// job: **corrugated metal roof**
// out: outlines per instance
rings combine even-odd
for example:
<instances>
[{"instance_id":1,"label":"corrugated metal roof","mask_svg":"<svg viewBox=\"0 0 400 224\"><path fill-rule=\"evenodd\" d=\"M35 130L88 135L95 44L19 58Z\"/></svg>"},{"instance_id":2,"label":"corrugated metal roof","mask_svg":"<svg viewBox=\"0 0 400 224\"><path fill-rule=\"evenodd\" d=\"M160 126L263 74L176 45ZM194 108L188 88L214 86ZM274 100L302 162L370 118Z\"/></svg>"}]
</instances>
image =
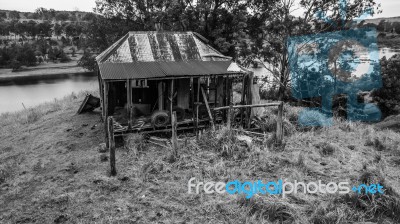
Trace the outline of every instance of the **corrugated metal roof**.
<instances>
[{"instance_id":1,"label":"corrugated metal roof","mask_svg":"<svg viewBox=\"0 0 400 224\"><path fill-rule=\"evenodd\" d=\"M186 61L191 60L208 61L216 59L219 60L230 60L231 58L225 56L213 48L208 44L206 39L198 34L191 32L142 31L138 31L136 32L130 32L123 37L98 56L96 59L98 63L106 63L110 62L114 63L131 62L160 61ZM216 57L210 57L210 55L214 55Z\"/></svg>"},{"instance_id":2,"label":"corrugated metal roof","mask_svg":"<svg viewBox=\"0 0 400 224\"><path fill-rule=\"evenodd\" d=\"M180 76L193 76L214 75L231 74L227 70L231 63L231 61L178 61L174 62L143 62L121 63L103 63L99 64L100 72L102 79L109 80L143 79L150 78L175 77Z\"/></svg>"}]
</instances>

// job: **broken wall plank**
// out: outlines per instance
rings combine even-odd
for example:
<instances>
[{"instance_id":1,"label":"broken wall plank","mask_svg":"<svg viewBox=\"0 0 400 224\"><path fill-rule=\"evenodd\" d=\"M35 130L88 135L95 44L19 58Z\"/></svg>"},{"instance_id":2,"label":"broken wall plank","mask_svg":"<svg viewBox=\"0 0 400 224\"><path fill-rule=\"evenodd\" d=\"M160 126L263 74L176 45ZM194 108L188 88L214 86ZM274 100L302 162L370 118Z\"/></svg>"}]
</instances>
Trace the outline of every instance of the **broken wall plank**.
<instances>
[{"instance_id":1,"label":"broken wall plank","mask_svg":"<svg viewBox=\"0 0 400 224\"><path fill-rule=\"evenodd\" d=\"M215 127L212 114L211 115L211 111L208 103L207 96L203 88L201 88L202 93L203 97L207 110L210 120L210 121L213 131L215 131Z\"/></svg>"}]
</instances>

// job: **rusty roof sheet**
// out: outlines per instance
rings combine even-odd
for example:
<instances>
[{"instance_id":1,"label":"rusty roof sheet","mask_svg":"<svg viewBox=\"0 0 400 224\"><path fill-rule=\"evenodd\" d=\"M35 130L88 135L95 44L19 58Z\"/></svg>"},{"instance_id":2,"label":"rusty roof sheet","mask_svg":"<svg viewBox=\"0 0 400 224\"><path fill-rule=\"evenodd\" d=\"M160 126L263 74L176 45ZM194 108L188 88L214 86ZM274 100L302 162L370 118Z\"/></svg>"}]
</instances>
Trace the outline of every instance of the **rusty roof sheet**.
<instances>
[{"instance_id":1,"label":"rusty roof sheet","mask_svg":"<svg viewBox=\"0 0 400 224\"><path fill-rule=\"evenodd\" d=\"M180 61L189 61L193 60L200 61L213 61L230 60L231 58L225 56L210 46L205 38L198 34L193 32L189 32L143 31L139 31L135 32L130 32L123 37L95 58L98 63L118 63L141 62L150 62L159 61L163 62Z\"/></svg>"},{"instance_id":2,"label":"rusty roof sheet","mask_svg":"<svg viewBox=\"0 0 400 224\"><path fill-rule=\"evenodd\" d=\"M136 79L159 78L169 77L188 76L199 76L214 75L233 74L232 72L228 72L227 70L231 63L231 61L177 61L173 62L142 62L120 63L103 63L99 64L101 78L105 80L117 80Z\"/></svg>"}]
</instances>

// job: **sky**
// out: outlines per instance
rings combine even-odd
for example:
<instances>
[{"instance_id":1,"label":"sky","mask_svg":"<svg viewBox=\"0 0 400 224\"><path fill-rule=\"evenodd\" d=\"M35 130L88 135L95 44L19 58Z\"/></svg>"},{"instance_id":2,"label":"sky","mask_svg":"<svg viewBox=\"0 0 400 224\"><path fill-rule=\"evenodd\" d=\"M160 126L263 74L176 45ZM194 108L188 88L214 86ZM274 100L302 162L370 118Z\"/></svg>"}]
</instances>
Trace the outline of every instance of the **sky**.
<instances>
[{"instance_id":1,"label":"sky","mask_svg":"<svg viewBox=\"0 0 400 224\"><path fill-rule=\"evenodd\" d=\"M95 5L95 0L0 0L0 9L10 10L14 10L26 12L32 12L39 7L43 7L48 9L52 8L56 10L60 10L71 11L76 10L83 11L92 12ZM374 16L374 18L400 16L400 0L376 0L376 2L381 4L383 11L383 13ZM300 11L296 13L301 13Z\"/></svg>"},{"instance_id":2,"label":"sky","mask_svg":"<svg viewBox=\"0 0 400 224\"><path fill-rule=\"evenodd\" d=\"M36 8L42 7L47 9L51 8L56 10L65 11L73 11L77 9L81 11L93 12L93 8L95 7L95 0L0 0L0 9L11 10L15 10L25 12L34 12Z\"/></svg>"}]
</instances>

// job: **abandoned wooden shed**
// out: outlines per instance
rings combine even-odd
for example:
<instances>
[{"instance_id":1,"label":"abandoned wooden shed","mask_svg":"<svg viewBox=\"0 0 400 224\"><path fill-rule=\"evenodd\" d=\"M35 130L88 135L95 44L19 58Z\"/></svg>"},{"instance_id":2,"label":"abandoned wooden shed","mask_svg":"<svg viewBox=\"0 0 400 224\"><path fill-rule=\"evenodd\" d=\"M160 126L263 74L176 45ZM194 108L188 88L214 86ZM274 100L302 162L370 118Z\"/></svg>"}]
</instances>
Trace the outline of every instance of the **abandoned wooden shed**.
<instances>
[{"instance_id":1,"label":"abandoned wooden shed","mask_svg":"<svg viewBox=\"0 0 400 224\"><path fill-rule=\"evenodd\" d=\"M225 56L210 46L205 38L195 32L180 32L148 31L144 32L130 32L96 57L102 108L102 115L105 120L109 116L113 116L115 124L114 132L121 133L140 131L145 132L153 132L169 130L171 126L171 113L176 110L178 130L187 129L198 129L206 126L214 122L221 122L227 119L226 110L212 110L216 107L229 106L232 102L232 86L234 82L243 82L242 97L242 104L251 104L251 96L248 95L252 81L252 75L233 62L230 57Z\"/></svg>"}]
</instances>

